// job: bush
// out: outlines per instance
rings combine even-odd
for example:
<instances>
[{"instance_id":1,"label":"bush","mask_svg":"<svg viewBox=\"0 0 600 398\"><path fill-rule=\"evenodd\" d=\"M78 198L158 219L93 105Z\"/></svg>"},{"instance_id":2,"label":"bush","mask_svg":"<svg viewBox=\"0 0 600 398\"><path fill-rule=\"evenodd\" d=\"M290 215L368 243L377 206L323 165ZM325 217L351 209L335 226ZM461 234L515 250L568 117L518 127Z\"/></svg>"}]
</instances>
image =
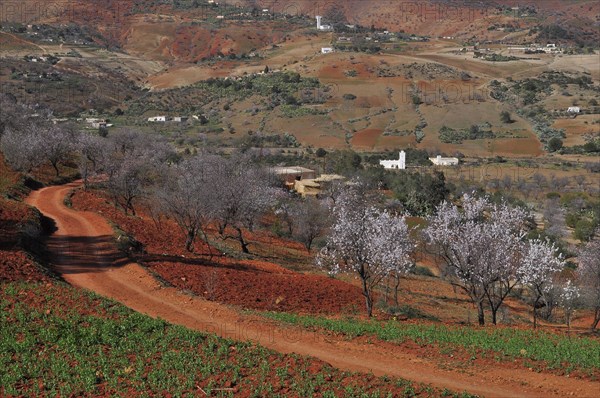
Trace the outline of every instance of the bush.
<instances>
[{"instance_id":1,"label":"bush","mask_svg":"<svg viewBox=\"0 0 600 398\"><path fill-rule=\"evenodd\" d=\"M348 93L346 94L344 94L343 97L345 100L355 100L357 98L354 94Z\"/></svg>"},{"instance_id":2,"label":"bush","mask_svg":"<svg viewBox=\"0 0 600 398\"><path fill-rule=\"evenodd\" d=\"M594 233L596 227L592 221L586 220L579 220L575 226L574 237L579 240L584 241L589 241L593 237Z\"/></svg>"},{"instance_id":3,"label":"bush","mask_svg":"<svg viewBox=\"0 0 600 398\"><path fill-rule=\"evenodd\" d=\"M559 150L563 147L563 142L560 138L556 137L554 137L549 140L547 145L550 152L555 152Z\"/></svg>"},{"instance_id":4,"label":"bush","mask_svg":"<svg viewBox=\"0 0 600 398\"><path fill-rule=\"evenodd\" d=\"M429 268L422 266L415 266L412 270L411 272L416 275L423 276L435 277L435 276Z\"/></svg>"},{"instance_id":5,"label":"bush","mask_svg":"<svg viewBox=\"0 0 600 398\"><path fill-rule=\"evenodd\" d=\"M503 123L513 123L514 121L513 119L512 121L511 114L507 111L502 111L500 115L500 118Z\"/></svg>"}]
</instances>

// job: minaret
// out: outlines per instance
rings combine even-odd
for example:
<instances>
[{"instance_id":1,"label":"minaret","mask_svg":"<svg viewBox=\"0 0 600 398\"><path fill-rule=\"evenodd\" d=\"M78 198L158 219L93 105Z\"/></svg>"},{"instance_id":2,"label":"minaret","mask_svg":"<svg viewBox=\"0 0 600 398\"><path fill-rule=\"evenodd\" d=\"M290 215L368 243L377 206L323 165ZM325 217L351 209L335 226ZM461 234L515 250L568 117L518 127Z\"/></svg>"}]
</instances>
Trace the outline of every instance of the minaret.
<instances>
[{"instance_id":1,"label":"minaret","mask_svg":"<svg viewBox=\"0 0 600 398\"><path fill-rule=\"evenodd\" d=\"M321 22L322 16L317 15L316 17L317 23L317 30L321 30Z\"/></svg>"},{"instance_id":2,"label":"minaret","mask_svg":"<svg viewBox=\"0 0 600 398\"><path fill-rule=\"evenodd\" d=\"M405 151L401 150L399 156L399 169L403 169L403 171L406 167L406 155Z\"/></svg>"}]
</instances>

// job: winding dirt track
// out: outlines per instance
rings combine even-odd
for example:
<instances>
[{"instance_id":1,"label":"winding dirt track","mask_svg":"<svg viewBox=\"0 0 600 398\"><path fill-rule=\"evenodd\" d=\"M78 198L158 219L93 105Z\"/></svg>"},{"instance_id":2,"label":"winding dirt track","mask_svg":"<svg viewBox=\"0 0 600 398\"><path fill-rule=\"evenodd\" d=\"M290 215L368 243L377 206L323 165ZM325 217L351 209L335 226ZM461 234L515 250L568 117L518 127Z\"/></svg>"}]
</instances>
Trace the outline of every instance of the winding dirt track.
<instances>
[{"instance_id":1,"label":"winding dirt track","mask_svg":"<svg viewBox=\"0 0 600 398\"><path fill-rule=\"evenodd\" d=\"M471 369L465 372L443 370L432 360L421 358L412 353L390 348L391 345L360 344L339 338L288 327L280 327L261 319L241 314L226 306L189 296L173 288L161 287L147 271L137 264L122 261L112 245L113 230L101 215L68 209L63 203L65 195L79 184L73 183L68 185L46 188L32 193L26 201L55 221L58 229L47 241L53 257L54 268L69 283L116 300L137 311L194 329L238 340L250 340L283 353L294 353L316 357L340 369L400 377L458 391L467 391L488 397L600 397L600 384L548 374L504 368Z\"/></svg>"}]
</instances>

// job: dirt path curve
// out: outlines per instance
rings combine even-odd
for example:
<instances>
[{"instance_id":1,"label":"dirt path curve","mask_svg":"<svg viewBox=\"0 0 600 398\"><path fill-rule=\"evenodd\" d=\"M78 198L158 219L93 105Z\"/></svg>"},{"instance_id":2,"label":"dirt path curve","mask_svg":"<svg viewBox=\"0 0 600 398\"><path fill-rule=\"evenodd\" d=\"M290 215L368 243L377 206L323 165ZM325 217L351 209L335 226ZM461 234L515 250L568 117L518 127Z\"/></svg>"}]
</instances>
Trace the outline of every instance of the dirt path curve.
<instances>
[{"instance_id":1,"label":"dirt path curve","mask_svg":"<svg viewBox=\"0 0 600 398\"><path fill-rule=\"evenodd\" d=\"M197 330L212 332L224 337L240 340L250 340L283 353L294 353L316 357L340 369L400 377L458 391L467 391L488 397L594 397L600 389L600 384L552 375L506 368L474 369L459 372L440 369L434 361L397 349L391 344L362 344L291 327L280 327L259 318L241 314L226 306L187 295L173 288L161 287L147 271L137 264L118 261L118 255L112 245L113 230L100 214L75 211L64 206L63 201L66 194L79 184L74 183L62 186L45 188L32 193L26 202L35 206L45 215L55 220L58 230L48 239L48 246L54 258L55 268L67 282L75 286L88 289L116 300L137 311Z\"/></svg>"}]
</instances>

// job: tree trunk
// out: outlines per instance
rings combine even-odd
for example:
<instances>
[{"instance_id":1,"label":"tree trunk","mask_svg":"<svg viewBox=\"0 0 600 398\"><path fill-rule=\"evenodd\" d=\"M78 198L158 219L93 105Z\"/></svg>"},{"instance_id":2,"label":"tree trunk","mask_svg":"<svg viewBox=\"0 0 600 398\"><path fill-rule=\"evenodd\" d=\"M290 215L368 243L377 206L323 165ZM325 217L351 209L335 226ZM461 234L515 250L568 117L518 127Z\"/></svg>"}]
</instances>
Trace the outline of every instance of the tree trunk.
<instances>
[{"instance_id":1,"label":"tree trunk","mask_svg":"<svg viewBox=\"0 0 600 398\"><path fill-rule=\"evenodd\" d=\"M478 322L480 326L483 326L485 323L484 311L483 300L479 300L477 304L478 314Z\"/></svg>"},{"instance_id":2,"label":"tree trunk","mask_svg":"<svg viewBox=\"0 0 600 398\"><path fill-rule=\"evenodd\" d=\"M368 317L372 317L373 303L371 292L369 288L367 283L367 279L364 273L365 272L361 272L362 285L363 289L363 294L365 298L366 302L366 306L367 312Z\"/></svg>"},{"instance_id":3,"label":"tree trunk","mask_svg":"<svg viewBox=\"0 0 600 398\"><path fill-rule=\"evenodd\" d=\"M540 299L540 297L536 297L536 300L534 301L533 308L533 328L536 329L537 327L537 309Z\"/></svg>"},{"instance_id":4,"label":"tree trunk","mask_svg":"<svg viewBox=\"0 0 600 398\"><path fill-rule=\"evenodd\" d=\"M497 314L499 307L495 307L493 306L491 307L492 317L492 323L495 325L497 325Z\"/></svg>"},{"instance_id":5,"label":"tree trunk","mask_svg":"<svg viewBox=\"0 0 600 398\"><path fill-rule=\"evenodd\" d=\"M597 327L600 322L600 307L597 307L595 310L594 318L593 322L591 326L591 330L594 331L595 331Z\"/></svg>"},{"instance_id":6,"label":"tree trunk","mask_svg":"<svg viewBox=\"0 0 600 398\"><path fill-rule=\"evenodd\" d=\"M400 275L398 274L395 275L394 295L394 302L396 307L398 307L399 306L398 293L400 282Z\"/></svg>"},{"instance_id":7,"label":"tree trunk","mask_svg":"<svg viewBox=\"0 0 600 398\"><path fill-rule=\"evenodd\" d=\"M56 177L59 177L60 175L60 170L59 172L58 164L55 162L53 162L51 163L55 171Z\"/></svg>"},{"instance_id":8,"label":"tree trunk","mask_svg":"<svg viewBox=\"0 0 600 398\"><path fill-rule=\"evenodd\" d=\"M248 254L250 253L248 247L248 243L244 240L243 233L241 229L242 228L236 228L236 230L238 233L238 240L239 242L243 253Z\"/></svg>"},{"instance_id":9,"label":"tree trunk","mask_svg":"<svg viewBox=\"0 0 600 398\"><path fill-rule=\"evenodd\" d=\"M186 239L185 247L188 252L192 253L194 248L193 246L195 238L195 232L192 230L188 230L187 236Z\"/></svg>"}]
</instances>

